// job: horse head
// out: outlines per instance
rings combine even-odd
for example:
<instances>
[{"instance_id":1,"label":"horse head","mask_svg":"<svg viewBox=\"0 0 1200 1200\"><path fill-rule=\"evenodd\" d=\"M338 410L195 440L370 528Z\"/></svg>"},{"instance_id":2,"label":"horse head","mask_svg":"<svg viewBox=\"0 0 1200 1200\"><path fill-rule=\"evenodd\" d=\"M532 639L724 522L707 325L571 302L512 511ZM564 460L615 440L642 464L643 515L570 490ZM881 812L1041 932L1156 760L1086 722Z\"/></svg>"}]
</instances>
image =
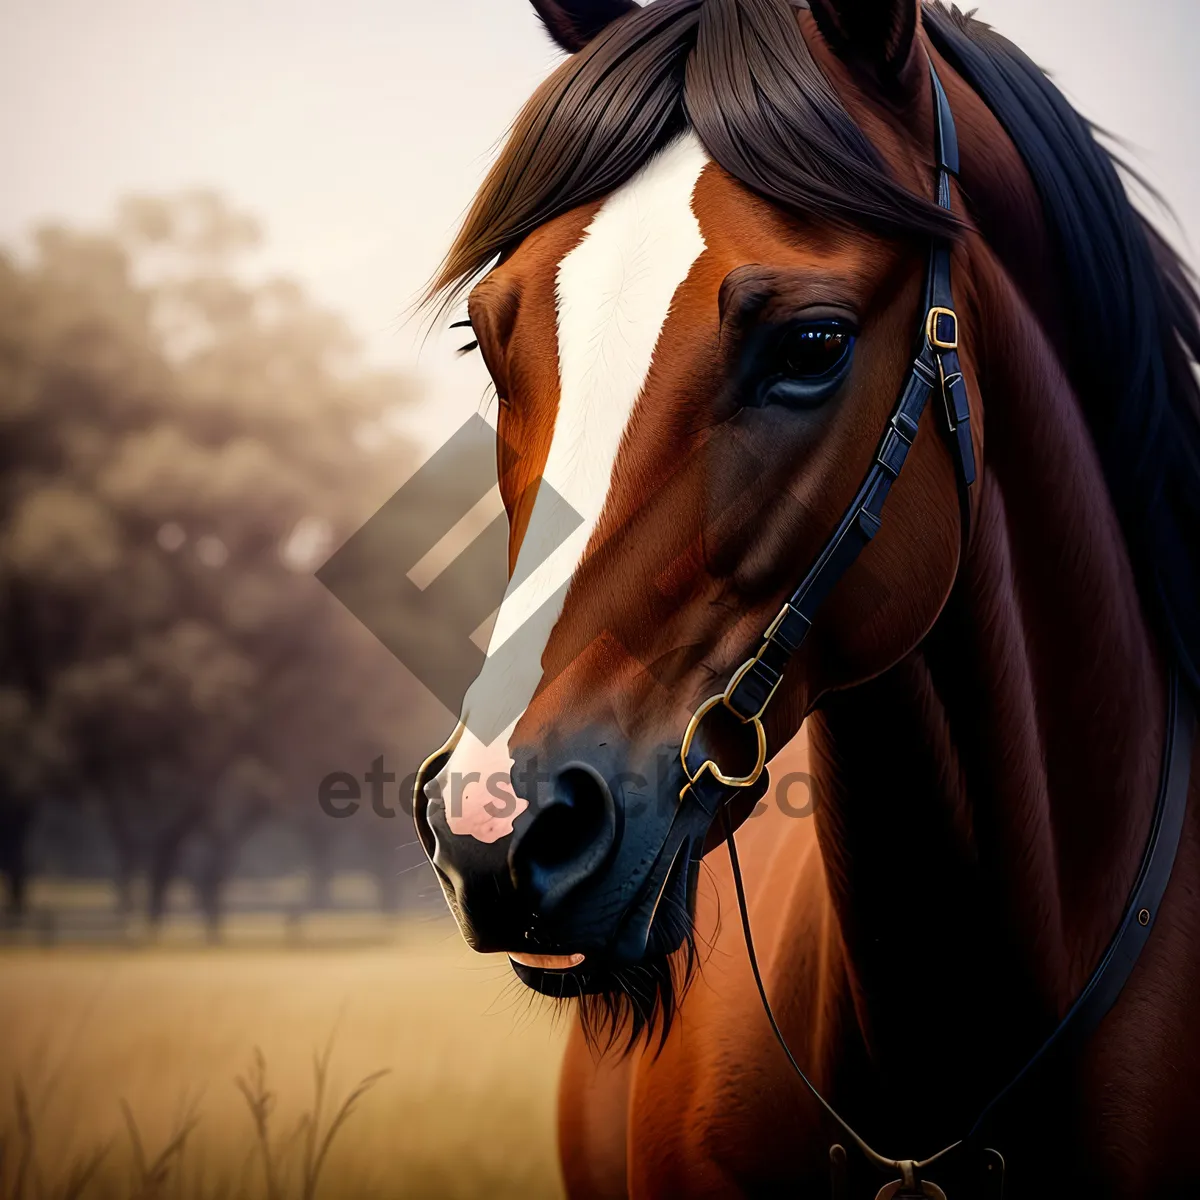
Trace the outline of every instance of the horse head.
<instances>
[{"instance_id":1,"label":"horse head","mask_svg":"<svg viewBox=\"0 0 1200 1200\"><path fill-rule=\"evenodd\" d=\"M972 207L963 203L945 98L918 0L652 0L534 0L546 28L569 56L527 103L469 213L432 292L449 300L469 289L469 319L498 395L498 472L510 526L510 582L454 737L421 770L413 803L419 835L467 941L480 951L506 951L524 982L553 996L628 997L637 1029L679 982L671 968L686 963L700 862L725 827L746 819L769 787L769 762L824 700L882 676L924 642L955 588L982 490L965 486L987 467L981 361L1008 361L1023 329L1008 270L1050 327L1059 320L1041 227L1014 228L1005 213L1040 207L1022 163L977 95L953 80L974 153ZM799 617L789 605L815 571L818 587ZM1026 253L1000 266L995 246L1021 239ZM863 535L854 555L838 549L850 524ZM1050 353L1040 351L1048 386L1061 387ZM953 267L954 310L936 299ZM862 489L883 470L887 501ZM924 387L933 402L904 407Z\"/></svg>"},{"instance_id":2,"label":"horse head","mask_svg":"<svg viewBox=\"0 0 1200 1200\"><path fill-rule=\"evenodd\" d=\"M723 777L747 779L734 812L742 820L765 789L756 734L721 708L697 725L692 716L755 652L764 630L830 537L872 461L912 359L931 238L956 239L961 226L936 200L931 155L934 114L914 0L868 5L822 3L801 14L784 0L656 0L654 4L534 2L549 32L571 54L529 103L469 215L437 286L449 288L489 267L469 295L470 322L499 396L499 477L510 524L510 584L495 622L487 662L466 696L459 731L422 774L415 808L419 833L466 938L480 951L507 951L524 981L556 996L608 990L647 966L663 984L665 956L685 942L699 861L713 838L713 813L687 803L688 759L719 761ZM784 747L820 696L878 674L910 650L933 624L955 579L962 533L953 462L931 409L919 423L905 473L892 492L883 529L835 587L761 721L766 748ZM819 42L825 63L868 81L873 95L853 120L809 48ZM967 393L977 399L970 362L963 357Z\"/></svg>"}]
</instances>

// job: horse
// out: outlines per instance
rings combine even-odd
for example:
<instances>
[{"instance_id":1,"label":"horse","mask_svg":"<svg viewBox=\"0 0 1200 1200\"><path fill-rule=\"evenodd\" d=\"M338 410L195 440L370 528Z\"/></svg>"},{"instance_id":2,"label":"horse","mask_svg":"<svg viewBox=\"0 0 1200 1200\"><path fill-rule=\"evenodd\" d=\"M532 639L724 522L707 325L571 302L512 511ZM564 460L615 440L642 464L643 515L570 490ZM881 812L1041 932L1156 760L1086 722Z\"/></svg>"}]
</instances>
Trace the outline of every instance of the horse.
<instances>
[{"instance_id":1,"label":"horse","mask_svg":"<svg viewBox=\"0 0 1200 1200\"><path fill-rule=\"evenodd\" d=\"M562 1073L558 1142L570 1197L869 1196L1160 1197L1197 1194L1200 1166L1190 1141L1200 1122L1200 816L1192 702L1200 676L1200 303L1184 264L1129 199L1118 163L1040 69L978 19L920 0L533 0L565 57L522 110L429 291L446 310L465 296L471 337L496 387L498 477L509 524L509 583L454 735L420 768L412 804L418 834L464 937L480 953L504 953L525 986L576 1007Z\"/></svg>"}]
</instances>

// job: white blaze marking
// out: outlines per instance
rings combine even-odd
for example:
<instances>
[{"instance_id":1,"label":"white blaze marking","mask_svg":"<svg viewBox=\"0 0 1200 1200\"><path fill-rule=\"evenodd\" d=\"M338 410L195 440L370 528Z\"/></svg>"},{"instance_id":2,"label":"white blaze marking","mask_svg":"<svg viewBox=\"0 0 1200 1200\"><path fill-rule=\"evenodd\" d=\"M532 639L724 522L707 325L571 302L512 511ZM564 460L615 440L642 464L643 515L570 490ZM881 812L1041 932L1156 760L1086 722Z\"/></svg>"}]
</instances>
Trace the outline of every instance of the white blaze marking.
<instances>
[{"instance_id":1,"label":"white blaze marking","mask_svg":"<svg viewBox=\"0 0 1200 1200\"><path fill-rule=\"evenodd\" d=\"M560 391L556 422L543 477L583 521L561 544L554 519L555 501L540 487L510 585L497 614L484 666L464 698L463 717L469 724L438 781L451 831L490 843L511 833L515 817L528 805L509 789L509 738L542 677L541 657L560 613L565 595L603 512L620 443L649 372L653 354L674 294L706 247L690 201L708 155L690 131L665 149L604 202L581 241L559 264L556 287ZM517 715L497 730L501 713ZM501 652L508 641L518 636L508 655ZM445 786L457 776L461 788Z\"/></svg>"}]
</instances>

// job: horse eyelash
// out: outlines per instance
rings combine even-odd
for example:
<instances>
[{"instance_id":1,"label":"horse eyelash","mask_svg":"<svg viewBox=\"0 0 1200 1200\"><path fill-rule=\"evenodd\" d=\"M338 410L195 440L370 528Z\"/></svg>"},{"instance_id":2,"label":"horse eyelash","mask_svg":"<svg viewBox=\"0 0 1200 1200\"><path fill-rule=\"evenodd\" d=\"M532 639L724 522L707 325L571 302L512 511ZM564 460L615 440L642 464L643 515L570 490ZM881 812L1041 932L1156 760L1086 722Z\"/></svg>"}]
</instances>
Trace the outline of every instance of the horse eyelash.
<instances>
[{"instance_id":1,"label":"horse eyelash","mask_svg":"<svg viewBox=\"0 0 1200 1200\"><path fill-rule=\"evenodd\" d=\"M456 354L460 357L464 356L478 349L479 343L476 338L466 344L456 349ZM455 329L462 328L473 329L471 320L469 318L453 322L449 326L450 329Z\"/></svg>"},{"instance_id":2,"label":"horse eyelash","mask_svg":"<svg viewBox=\"0 0 1200 1200\"><path fill-rule=\"evenodd\" d=\"M474 339L456 350L456 356L462 357L479 349L478 339ZM474 329L470 318L454 322L449 325L449 329L464 328ZM497 404L502 408L509 408L509 402L496 391Z\"/></svg>"}]
</instances>

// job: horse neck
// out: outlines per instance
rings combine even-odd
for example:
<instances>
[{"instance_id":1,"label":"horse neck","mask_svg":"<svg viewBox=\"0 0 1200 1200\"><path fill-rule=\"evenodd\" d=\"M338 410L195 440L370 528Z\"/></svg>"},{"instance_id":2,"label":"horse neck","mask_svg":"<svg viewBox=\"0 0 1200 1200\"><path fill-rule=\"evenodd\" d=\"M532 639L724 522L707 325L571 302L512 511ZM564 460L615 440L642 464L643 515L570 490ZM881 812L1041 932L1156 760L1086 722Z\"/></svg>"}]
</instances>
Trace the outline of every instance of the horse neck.
<instances>
[{"instance_id":1,"label":"horse neck","mask_svg":"<svg viewBox=\"0 0 1200 1200\"><path fill-rule=\"evenodd\" d=\"M985 408L983 461L974 530L950 600L929 636L907 657L875 680L828 698L810 720L821 848L841 929L857 1023L872 1063L902 1076L915 1070L986 1091L1019 1065L1081 989L1119 921L1149 829L1159 766L1165 687L1105 482L1079 407L1044 336L1000 271L969 288L972 328L989 334L974 367Z\"/></svg>"}]
</instances>

